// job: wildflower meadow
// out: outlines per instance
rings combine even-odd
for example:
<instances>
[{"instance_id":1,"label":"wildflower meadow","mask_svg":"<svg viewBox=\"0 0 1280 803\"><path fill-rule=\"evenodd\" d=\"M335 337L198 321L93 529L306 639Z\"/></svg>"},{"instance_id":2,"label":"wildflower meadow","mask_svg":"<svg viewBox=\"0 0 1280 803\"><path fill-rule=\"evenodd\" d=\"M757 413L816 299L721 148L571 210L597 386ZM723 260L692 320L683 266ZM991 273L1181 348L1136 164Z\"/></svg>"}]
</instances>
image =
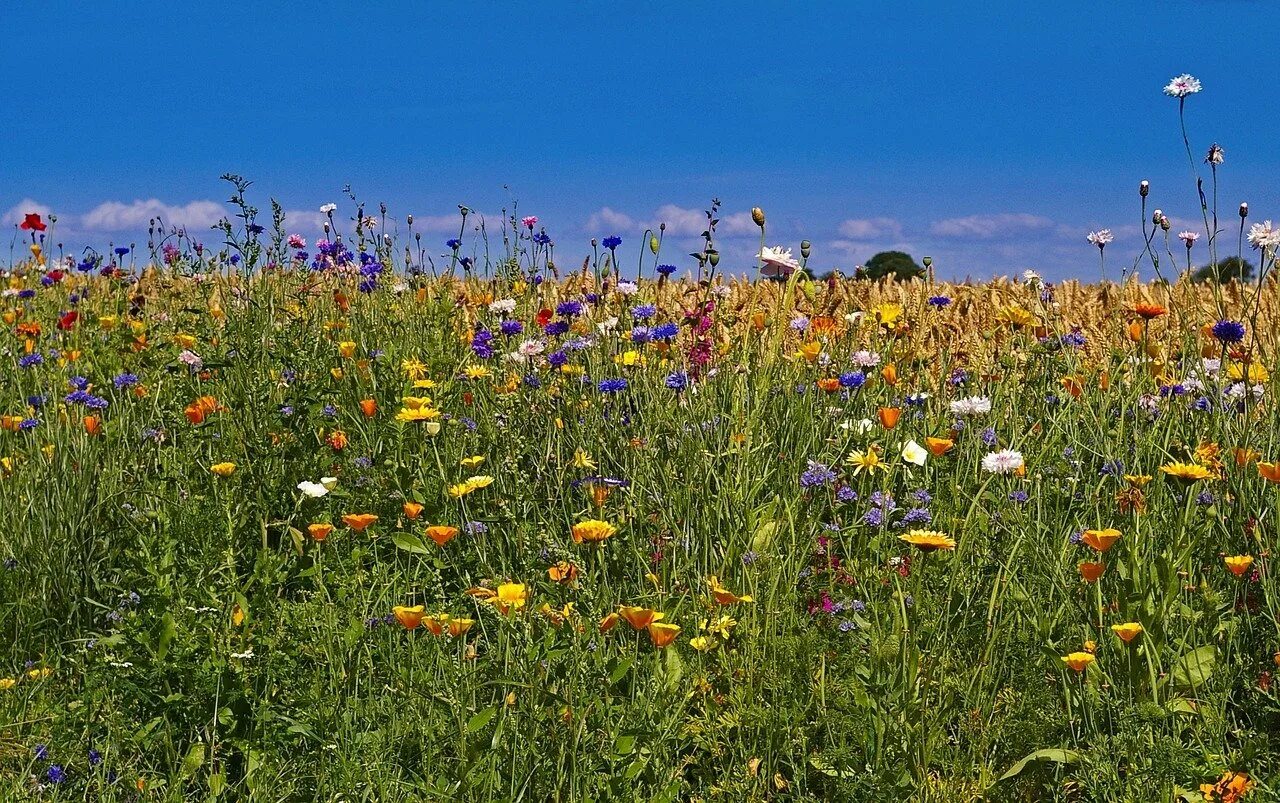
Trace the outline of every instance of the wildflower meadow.
<instances>
[{"instance_id":1,"label":"wildflower meadow","mask_svg":"<svg viewBox=\"0 0 1280 803\"><path fill-rule=\"evenodd\" d=\"M718 201L708 205L700 250L674 253L664 230L601 232L588 248L555 243L553 222L508 211L495 220L459 206L456 238L430 243L407 215L351 197L323 207L319 229L295 229L278 204L256 208L256 186L229 174L227 218L201 232L153 221L143 245L61 253L55 216L30 212L14 230L0 307L0 800L735 801L780 800L1276 800L1280 790L1280 580L1272 571L1280 491L1279 306L1274 270L1280 231L1245 206L1217 204L1223 152L1186 139L1188 163L1201 182L1203 228L1176 232L1162 208L1193 195L1145 183L1130 190L1145 246L1117 254L1109 231L1079 232L1081 270L1107 280L943 282L932 271L900 280L810 273L811 244L773 241L764 198L751 214L761 242L755 265L721 264ZM1256 260L1253 278L1192 275L1229 257ZM1164 92L1189 117L1201 83L1181 75ZM641 245L636 261L617 255L624 239Z\"/></svg>"}]
</instances>

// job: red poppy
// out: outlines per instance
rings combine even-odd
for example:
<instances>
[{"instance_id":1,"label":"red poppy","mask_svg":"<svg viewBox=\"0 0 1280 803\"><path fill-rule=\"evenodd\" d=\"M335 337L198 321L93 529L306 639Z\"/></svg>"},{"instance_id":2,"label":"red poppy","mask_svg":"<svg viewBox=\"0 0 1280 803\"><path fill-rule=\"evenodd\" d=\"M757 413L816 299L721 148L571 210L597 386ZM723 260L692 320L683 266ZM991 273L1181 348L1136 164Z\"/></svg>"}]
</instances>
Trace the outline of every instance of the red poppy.
<instances>
[{"instance_id":1,"label":"red poppy","mask_svg":"<svg viewBox=\"0 0 1280 803\"><path fill-rule=\"evenodd\" d=\"M548 308L543 308L537 313L536 320L540 327L545 327L551 320L554 314L552 310Z\"/></svg>"},{"instance_id":2,"label":"red poppy","mask_svg":"<svg viewBox=\"0 0 1280 803\"><path fill-rule=\"evenodd\" d=\"M60 283L65 278L65 274L62 270L56 270L49 271L46 275L53 283Z\"/></svg>"},{"instance_id":3,"label":"red poppy","mask_svg":"<svg viewBox=\"0 0 1280 803\"><path fill-rule=\"evenodd\" d=\"M74 326L79 316L78 312L73 310L65 313L60 316L57 326L58 330L69 330Z\"/></svg>"},{"instance_id":4,"label":"red poppy","mask_svg":"<svg viewBox=\"0 0 1280 803\"><path fill-rule=\"evenodd\" d=\"M45 223L41 220L41 215L37 213L26 213L20 227L23 230L45 231L47 227Z\"/></svg>"}]
</instances>

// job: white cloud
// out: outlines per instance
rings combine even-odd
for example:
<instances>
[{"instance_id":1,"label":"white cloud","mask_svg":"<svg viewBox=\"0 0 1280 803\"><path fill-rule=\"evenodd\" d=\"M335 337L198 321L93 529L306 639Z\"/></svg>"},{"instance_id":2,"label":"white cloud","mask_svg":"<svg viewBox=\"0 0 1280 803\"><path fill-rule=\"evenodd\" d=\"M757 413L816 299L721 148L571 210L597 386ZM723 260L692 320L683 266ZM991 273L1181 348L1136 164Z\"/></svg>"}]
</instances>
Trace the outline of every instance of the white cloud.
<instances>
[{"instance_id":1,"label":"white cloud","mask_svg":"<svg viewBox=\"0 0 1280 803\"><path fill-rule=\"evenodd\" d=\"M663 204L649 218L640 218L606 207L591 215L586 224L587 231L609 235L631 233L638 236L646 229L657 231L660 225L666 223L666 235L678 237L698 237L707 229L708 220L704 209L686 208L673 204ZM737 236L755 233L758 229L752 219L750 210L719 215L716 232L717 236Z\"/></svg>"},{"instance_id":2,"label":"white cloud","mask_svg":"<svg viewBox=\"0 0 1280 803\"><path fill-rule=\"evenodd\" d=\"M51 207L29 198L25 198L5 212L0 221L5 225L11 225L21 223L27 213L37 213L46 219L52 212Z\"/></svg>"},{"instance_id":3,"label":"white cloud","mask_svg":"<svg viewBox=\"0 0 1280 803\"><path fill-rule=\"evenodd\" d=\"M860 241L891 239L897 239L902 237L903 228L901 223L895 219L886 217L875 217L860 219L848 219L841 223L838 230L841 235L850 239Z\"/></svg>"},{"instance_id":4,"label":"white cloud","mask_svg":"<svg viewBox=\"0 0 1280 803\"><path fill-rule=\"evenodd\" d=\"M147 200L137 200L128 204L118 201L103 202L80 217L77 228L87 231L104 232L145 231L151 219L160 218L166 228L176 226L193 230L208 229L224 216L223 206L215 201L203 200L192 201L184 205L168 205L155 198Z\"/></svg>"},{"instance_id":5,"label":"white cloud","mask_svg":"<svg viewBox=\"0 0 1280 803\"><path fill-rule=\"evenodd\" d=\"M996 214L983 214L944 219L933 223L930 228L930 233L936 236L984 239L989 239L1011 234L1015 232L1037 229L1051 229L1055 224L1051 219L1026 213L1000 213Z\"/></svg>"}]
</instances>

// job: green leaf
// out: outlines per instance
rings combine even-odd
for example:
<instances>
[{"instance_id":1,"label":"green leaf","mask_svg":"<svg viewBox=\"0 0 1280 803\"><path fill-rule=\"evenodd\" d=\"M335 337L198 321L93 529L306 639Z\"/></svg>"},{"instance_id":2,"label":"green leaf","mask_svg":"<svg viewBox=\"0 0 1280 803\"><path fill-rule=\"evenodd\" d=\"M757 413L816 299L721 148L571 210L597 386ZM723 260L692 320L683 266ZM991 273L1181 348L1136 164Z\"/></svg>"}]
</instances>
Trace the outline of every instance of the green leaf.
<instances>
[{"instance_id":1,"label":"green leaf","mask_svg":"<svg viewBox=\"0 0 1280 803\"><path fill-rule=\"evenodd\" d=\"M1047 748L1032 752L1014 764L998 781L1002 781L1010 779L1019 775L1031 764L1046 761L1058 764L1073 764L1079 762L1080 754L1076 751L1059 748Z\"/></svg>"},{"instance_id":2,"label":"green leaf","mask_svg":"<svg viewBox=\"0 0 1280 803\"><path fill-rule=\"evenodd\" d=\"M609 681L610 685L616 684L625 677L634 663L634 658L628 658L621 661L614 667L609 676Z\"/></svg>"},{"instance_id":3,"label":"green leaf","mask_svg":"<svg viewBox=\"0 0 1280 803\"><path fill-rule=\"evenodd\" d=\"M825 775L832 778L849 779L857 777L857 773L850 769L839 770L818 756L810 756L809 763L812 768Z\"/></svg>"},{"instance_id":4,"label":"green leaf","mask_svg":"<svg viewBox=\"0 0 1280 803\"><path fill-rule=\"evenodd\" d=\"M201 743L196 743L191 745L182 763L181 772L184 777L189 777L194 775L200 768L203 764L205 759L205 745Z\"/></svg>"},{"instance_id":5,"label":"green leaf","mask_svg":"<svg viewBox=\"0 0 1280 803\"><path fill-rule=\"evenodd\" d=\"M419 554L429 554L429 551L420 539L408 533L398 532L392 535L392 539L395 545L400 549Z\"/></svg>"},{"instance_id":6,"label":"green leaf","mask_svg":"<svg viewBox=\"0 0 1280 803\"><path fill-rule=\"evenodd\" d=\"M1177 686L1188 688L1195 688L1205 683L1214 672L1216 661L1216 647L1212 645L1206 645L1181 655L1174 664L1169 676L1172 683Z\"/></svg>"},{"instance_id":7,"label":"green leaf","mask_svg":"<svg viewBox=\"0 0 1280 803\"><path fill-rule=\"evenodd\" d=\"M751 550L758 553L764 553L769 551L775 537L779 524L775 521L767 521L757 527L753 535L751 543Z\"/></svg>"},{"instance_id":8,"label":"green leaf","mask_svg":"<svg viewBox=\"0 0 1280 803\"><path fill-rule=\"evenodd\" d=\"M155 654L157 660L163 660L167 652L168 647L173 638L176 633L176 626L173 618L171 614L166 613L162 618L157 629L156 640L157 644Z\"/></svg>"},{"instance_id":9,"label":"green leaf","mask_svg":"<svg viewBox=\"0 0 1280 803\"><path fill-rule=\"evenodd\" d=\"M497 706L491 706L487 708L471 717L467 725L467 734L473 734L485 727L496 715L498 711Z\"/></svg>"}]
</instances>

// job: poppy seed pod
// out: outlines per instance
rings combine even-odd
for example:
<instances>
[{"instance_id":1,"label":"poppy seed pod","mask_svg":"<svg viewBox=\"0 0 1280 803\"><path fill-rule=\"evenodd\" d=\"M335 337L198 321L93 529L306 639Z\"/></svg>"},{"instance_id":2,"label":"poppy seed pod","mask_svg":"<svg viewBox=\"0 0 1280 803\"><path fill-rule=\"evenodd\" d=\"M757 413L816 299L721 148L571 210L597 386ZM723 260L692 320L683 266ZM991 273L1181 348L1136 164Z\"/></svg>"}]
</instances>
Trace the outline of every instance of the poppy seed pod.
<instances>
[{"instance_id":1,"label":"poppy seed pod","mask_svg":"<svg viewBox=\"0 0 1280 803\"><path fill-rule=\"evenodd\" d=\"M759 207L753 207L751 211L751 216L756 225L762 228L764 227L766 220L764 211Z\"/></svg>"},{"instance_id":2,"label":"poppy seed pod","mask_svg":"<svg viewBox=\"0 0 1280 803\"><path fill-rule=\"evenodd\" d=\"M1144 198L1148 196L1149 192L1149 183L1146 179L1140 182L1140 196Z\"/></svg>"},{"instance_id":3,"label":"poppy seed pod","mask_svg":"<svg viewBox=\"0 0 1280 803\"><path fill-rule=\"evenodd\" d=\"M712 267L716 267L720 261L720 257L718 251L710 251L708 257L708 259Z\"/></svg>"},{"instance_id":4,"label":"poppy seed pod","mask_svg":"<svg viewBox=\"0 0 1280 803\"><path fill-rule=\"evenodd\" d=\"M807 240L803 240L801 243L801 254L803 258L808 259L810 255L811 249L811 242Z\"/></svg>"},{"instance_id":5,"label":"poppy seed pod","mask_svg":"<svg viewBox=\"0 0 1280 803\"><path fill-rule=\"evenodd\" d=\"M922 260L923 265L927 268L931 267L933 261L931 256L925 256Z\"/></svg>"}]
</instances>

